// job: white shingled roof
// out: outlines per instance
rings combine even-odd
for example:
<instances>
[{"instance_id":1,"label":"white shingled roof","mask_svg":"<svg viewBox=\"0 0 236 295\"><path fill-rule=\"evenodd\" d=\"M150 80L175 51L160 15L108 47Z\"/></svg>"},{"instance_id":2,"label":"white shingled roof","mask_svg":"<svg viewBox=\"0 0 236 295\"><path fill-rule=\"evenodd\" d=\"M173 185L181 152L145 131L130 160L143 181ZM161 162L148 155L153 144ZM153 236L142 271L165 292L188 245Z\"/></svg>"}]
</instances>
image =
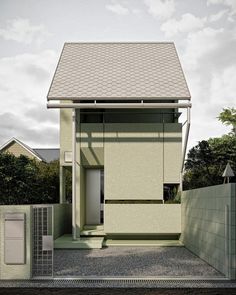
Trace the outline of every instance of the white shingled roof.
<instances>
[{"instance_id":1,"label":"white shingled roof","mask_svg":"<svg viewBox=\"0 0 236 295\"><path fill-rule=\"evenodd\" d=\"M65 43L48 95L48 99L70 99L74 100L89 99L108 99L163 98L169 99L180 98L190 98L190 94L187 85L174 44L170 43Z\"/></svg>"}]
</instances>

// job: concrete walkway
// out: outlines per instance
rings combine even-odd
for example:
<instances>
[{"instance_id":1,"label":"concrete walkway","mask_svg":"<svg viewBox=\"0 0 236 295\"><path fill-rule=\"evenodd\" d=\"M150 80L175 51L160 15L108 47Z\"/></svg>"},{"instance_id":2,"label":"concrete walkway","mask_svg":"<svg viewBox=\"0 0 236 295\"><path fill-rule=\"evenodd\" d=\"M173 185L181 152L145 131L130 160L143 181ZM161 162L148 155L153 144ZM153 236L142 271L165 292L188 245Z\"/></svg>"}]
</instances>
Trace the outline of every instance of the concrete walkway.
<instances>
[{"instance_id":1,"label":"concrete walkway","mask_svg":"<svg viewBox=\"0 0 236 295\"><path fill-rule=\"evenodd\" d=\"M92 276L107 276L109 277L118 276L122 277L126 276L133 277L181 277L199 277L203 278L222 277L224 276L205 262L193 254L184 247L107 247L109 248L86 250L55 250L54 255L54 277L69 277Z\"/></svg>"}]
</instances>

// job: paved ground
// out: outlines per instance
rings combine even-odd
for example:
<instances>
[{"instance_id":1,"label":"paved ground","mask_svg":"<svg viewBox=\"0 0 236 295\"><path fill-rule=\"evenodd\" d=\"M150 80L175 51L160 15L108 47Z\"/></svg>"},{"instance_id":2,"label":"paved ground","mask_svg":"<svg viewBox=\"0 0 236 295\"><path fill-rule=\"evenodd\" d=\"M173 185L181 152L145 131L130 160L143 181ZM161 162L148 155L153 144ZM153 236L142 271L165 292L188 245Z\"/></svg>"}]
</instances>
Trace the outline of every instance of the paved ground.
<instances>
[{"instance_id":1,"label":"paved ground","mask_svg":"<svg viewBox=\"0 0 236 295\"><path fill-rule=\"evenodd\" d=\"M183 247L108 247L108 248L88 250L55 250L54 259L54 276L57 277L94 276L121 276L142 277L153 276L182 277L222 277L223 275L199 258Z\"/></svg>"},{"instance_id":2,"label":"paved ground","mask_svg":"<svg viewBox=\"0 0 236 295\"><path fill-rule=\"evenodd\" d=\"M16 289L0 289L0 294L9 295L20 295L18 294L27 295L32 295L30 294L39 295L47 295L45 294L54 295L72 295L70 294L77 295L87 294L94 295L135 295L146 295L169 294L173 295L179 294L183 294L187 295L192 294L199 295L197 294L214 295L236 295L236 289L194 289L190 288L182 289L135 289L108 289L110 288L102 289L95 289L97 288L89 289L69 289L71 288L63 289L49 289L45 288L39 289Z\"/></svg>"}]
</instances>

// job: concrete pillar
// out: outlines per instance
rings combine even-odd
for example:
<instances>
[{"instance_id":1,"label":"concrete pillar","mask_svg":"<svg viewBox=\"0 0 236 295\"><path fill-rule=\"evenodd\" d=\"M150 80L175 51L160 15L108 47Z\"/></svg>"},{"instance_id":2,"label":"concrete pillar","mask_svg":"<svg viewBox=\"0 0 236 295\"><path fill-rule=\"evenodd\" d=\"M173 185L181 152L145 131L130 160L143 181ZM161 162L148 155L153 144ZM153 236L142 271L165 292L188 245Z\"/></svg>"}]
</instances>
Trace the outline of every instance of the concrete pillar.
<instances>
[{"instance_id":1,"label":"concrete pillar","mask_svg":"<svg viewBox=\"0 0 236 295\"><path fill-rule=\"evenodd\" d=\"M76 227L76 177L76 165L77 167L76 160L76 110L74 109L72 109L72 236L73 240L76 240L77 238Z\"/></svg>"}]
</instances>

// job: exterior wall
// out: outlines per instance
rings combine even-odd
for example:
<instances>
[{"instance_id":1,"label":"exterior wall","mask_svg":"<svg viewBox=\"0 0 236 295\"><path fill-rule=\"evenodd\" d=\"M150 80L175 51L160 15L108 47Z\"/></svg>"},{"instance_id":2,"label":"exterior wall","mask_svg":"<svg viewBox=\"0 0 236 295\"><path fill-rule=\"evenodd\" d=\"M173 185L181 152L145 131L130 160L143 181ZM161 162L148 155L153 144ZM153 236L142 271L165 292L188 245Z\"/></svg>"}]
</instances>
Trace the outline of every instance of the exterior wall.
<instances>
[{"instance_id":1,"label":"exterior wall","mask_svg":"<svg viewBox=\"0 0 236 295\"><path fill-rule=\"evenodd\" d=\"M54 227L53 234L54 239L58 238L59 237L64 234L71 233L72 226L71 223L72 219L71 214L72 214L71 209L72 211L71 204L53 204Z\"/></svg>"},{"instance_id":2,"label":"exterior wall","mask_svg":"<svg viewBox=\"0 0 236 295\"><path fill-rule=\"evenodd\" d=\"M116 234L175 234L181 232L181 204L106 204L105 217L104 231L107 233Z\"/></svg>"},{"instance_id":3,"label":"exterior wall","mask_svg":"<svg viewBox=\"0 0 236 295\"><path fill-rule=\"evenodd\" d=\"M152 200L163 199L163 124L147 124L135 123L133 124L106 124L104 137L105 143L105 167L104 171L105 183L105 200L112 200L141 199Z\"/></svg>"},{"instance_id":4,"label":"exterior wall","mask_svg":"<svg viewBox=\"0 0 236 295\"><path fill-rule=\"evenodd\" d=\"M85 214L86 210L85 197L85 181L86 183L85 176L85 170L82 165L81 167L80 165L80 177L81 181L80 190L80 228L82 229L85 224Z\"/></svg>"},{"instance_id":5,"label":"exterior wall","mask_svg":"<svg viewBox=\"0 0 236 295\"><path fill-rule=\"evenodd\" d=\"M214 186L191 190L182 192L182 232L181 239L188 249L206 261L221 272L227 276L234 279L236 278L236 250L235 241L236 229L235 225L236 219L235 211L236 193L235 194L236 184L224 184L220 185ZM226 206L229 208L227 217Z\"/></svg>"},{"instance_id":6,"label":"exterior wall","mask_svg":"<svg viewBox=\"0 0 236 295\"><path fill-rule=\"evenodd\" d=\"M182 160L182 124L174 123L176 124L170 123L165 123L164 126L164 144L163 142L164 166L163 168L164 172L164 183L180 183L180 176Z\"/></svg>"},{"instance_id":7,"label":"exterior wall","mask_svg":"<svg viewBox=\"0 0 236 295\"><path fill-rule=\"evenodd\" d=\"M60 165L62 166L65 164L64 159L64 152L67 151L71 151L72 149L72 110L70 109L60 109Z\"/></svg>"},{"instance_id":8,"label":"exterior wall","mask_svg":"<svg viewBox=\"0 0 236 295\"><path fill-rule=\"evenodd\" d=\"M0 206L0 279L30 279L31 275L31 266L32 260L31 247L32 243L31 238L31 224L32 220L31 205L16 205L18 206L11 205L8 206ZM26 250L25 255L26 259L25 260L25 264L17 265L8 265L4 263L4 217L5 213L25 213L26 218L25 221L26 226L25 231L25 248Z\"/></svg>"},{"instance_id":9,"label":"exterior wall","mask_svg":"<svg viewBox=\"0 0 236 295\"><path fill-rule=\"evenodd\" d=\"M18 156L23 155L29 157L30 159L34 159L39 160L36 158L28 151L16 142L13 142L4 149L2 151L4 152L8 152L13 154L17 157L20 157Z\"/></svg>"},{"instance_id":10,"label":"exterior wall","mask_svg":"<svg viewBox=\"0 0 236 295\"><path fill-rule=\"evenodd\" d=\"M84 169L93 167L95 168L104 167L104 188L106 200L147 200L163 201L163 183L180 183L180 176L182 153L182 125L178 123L88 123L79 123L79 111L77 111L77 177L76 200L77 236L84 225L85 219L85 173ZM61 144L61 165L64 165L64 151L72 151L72 143L71 136L72 132L71 117L71 111L67 110L61 110L61 128L60 132ZM107 222L106 212L107 204L105 204L105 227ZM111 204L115 211L118 208L117 204Z\"/></svg>"},{"instance_id":11,"label":"exterior wall","mask_svg":"<svg viewBox=\"0 0 236 295\"><path fill-rule=\"evenodd\" d=\"M83 123L80 125L80 129L81 153L81 159L82 165L86 167L91 166L103 166L104 164L104 142L103 137L104 133L103 128L103 124L95 123L91 123L87 124Z\"/></svg>"},{"instance_id":12,"label":"exterior wall","mask_svg":"<svg viewBox=\"0 0 236 295\"><path fill-rule=\"evenodd\" d=\"M105 166L105 195L107 199L163 199L163 181L166 183L180 183L180 176L182 153L182 128L181 124L175 123L168 123L164 124L164 133L163 130L163 124L157 123L148 124L142 123L132 123L126 124L124 123L98 124L93 123L87 124L82 123L78 131L80 132L81 164L85 167ZM119 182L115 181L119 177ZM79 149L79 143L76 148Z\"/></svg>"}]
</instances>

